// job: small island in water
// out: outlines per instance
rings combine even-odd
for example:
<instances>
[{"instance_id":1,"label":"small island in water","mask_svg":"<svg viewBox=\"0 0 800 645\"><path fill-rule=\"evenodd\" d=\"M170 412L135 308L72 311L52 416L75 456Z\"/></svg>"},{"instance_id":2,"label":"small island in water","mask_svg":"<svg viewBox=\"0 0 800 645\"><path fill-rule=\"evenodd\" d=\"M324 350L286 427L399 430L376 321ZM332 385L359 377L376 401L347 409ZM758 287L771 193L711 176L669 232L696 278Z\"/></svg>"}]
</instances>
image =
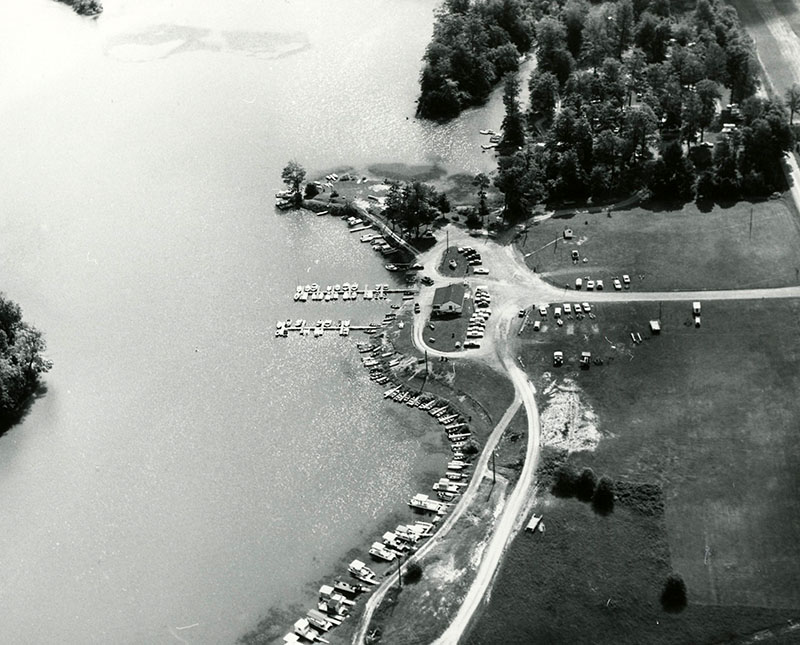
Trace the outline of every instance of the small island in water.
<instances>
[{"instance_id":1,"label":"small island in water","mask_svg":"<svg viewBox=\"0 0 800 645\"><path fill-rule=\"evenodd\" d=\"M58 0L58 1L71 6L76 13L86 16L98 16L103 10L102 4L97 0Z\"/></svg>"},{"instance_id":2,"label":"small island in water","mask_svg":"<svg viewBox=\"0 0 800 645\"><path fill-rule=\"evenodd\" d=\"M52 362L43 357L46 345L41 331L23 321L21 307L0 292L0 432L5 430L19 418L26 403L40 385L40 375L52 368Z\"/></svg>"}]
</instances>

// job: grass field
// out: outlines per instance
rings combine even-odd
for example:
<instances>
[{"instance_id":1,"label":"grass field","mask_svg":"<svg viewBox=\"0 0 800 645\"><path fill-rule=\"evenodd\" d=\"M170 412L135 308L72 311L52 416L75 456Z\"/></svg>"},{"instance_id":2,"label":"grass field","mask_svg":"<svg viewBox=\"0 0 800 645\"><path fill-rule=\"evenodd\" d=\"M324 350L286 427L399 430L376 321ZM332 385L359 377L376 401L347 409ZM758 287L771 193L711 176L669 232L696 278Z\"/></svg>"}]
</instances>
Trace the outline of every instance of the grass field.
<instances>
[{"instance_id":1,"label":"grass field","mask_svg":"<svg viewBox=\"0 0 800 645\"><path fill-rule=\"evenodd\" d=\"M698 638L697 625L721 626L729 622L733 633L748 634L784 618L800 616L800 478L800 445L796 440L800 422L799 377L800 333L794 321L800 317L800 301L703 302L701 328L691 325L691 303L601 304L595 308L597 319L569 320L561 329L552 325L537 333L527 329L521 336L520 354L538 389L543 423L543 441L557 447L593 447L571 453L570 460L578 469L587 466L616 480L657 484L665 491L665 509L658 542L626 536L655 535L652 518L632 514L620 506L607 518L595 517L587 505L552 499L541 508L550 529L554 518L561 529L597 537L601 527L612 544L628 544L619 554L633 566L608 569L606 552L591 543L573 555L570 542L539 553L519 536L492 598L510 588L523 596L518 605L493 603L475 629L476 639L495 621L511 621L534 605L519 629L532 636L552 626L556 609L560 618L558 634L541 642L605 642L691 643L723 640L716 631ZM603 620L594 597L574 590L596 568L606 571L607 584L616 589L638 589L643 598L649 584L657 591L670 568L682 574L687 584L690 606L677 620L655 607L637 615L633 632ZM689 622L662 637L651 629L652 617ZM558 558L562 569L532 581L529 570L539 570L545 559L547 568ZM585 350L604 362L581 371L577 358ZM648 320L660 317L663 330L657 337L649 334ZM586 612L599 621L594 631L581 632ZM565 366L553 368L552 351L565 352ZM644 342L635 345L628 334L639 332ZM621 522L619 528L605 528L604 521ZM551 414L557 403L563 410Z\"/></svg>"},{"instance_id":2,"label":"grass field","mask_svg":"<svg viewBox=\"0 0 800 645\"><path fill-rule=\"evenodd\" d=\"M691 606L678 615L663 612L659 600L664 579L670 574L669 551L662 517L642 517L619 505L613 514L604 517L595 514L588 505L572 499L559 499L545 494L536 509L545 516L545 533L521 533L512 544L506 556L486 610L466 641L466 645L495 645L500 634L505 645L527 645L531 643L562 643L595 645L690 644L725 642L733 635L752 632L759 628L785 621L785 612L755 608Z\"/></svg>"},{"instance_id":3,"label":"grass field","mask_svg":"<svg viewBox=\"0 0 800 645\"><path fill-rule=\"evenodd\" d=\"M603 278L607 290L611 287L611 277L627 274L632 278L631 290L719 289L794 285L800 283L800 229L790 209L782 199L754 204L741 202L729 207L715 206L706 213L693 204L688 204L679 210L655 211L639 207L612 213L610 218L601 213L552 218L530 226L526 237L520 239L521 249L529 266L557 285L574 285L575 277ZM572 228L576 237L571 240L563 240L564 228ZM582 261L573 265L571 250L578 250ZM752 209L752 234L750 229Z\"/></svg>"}]
</instances>

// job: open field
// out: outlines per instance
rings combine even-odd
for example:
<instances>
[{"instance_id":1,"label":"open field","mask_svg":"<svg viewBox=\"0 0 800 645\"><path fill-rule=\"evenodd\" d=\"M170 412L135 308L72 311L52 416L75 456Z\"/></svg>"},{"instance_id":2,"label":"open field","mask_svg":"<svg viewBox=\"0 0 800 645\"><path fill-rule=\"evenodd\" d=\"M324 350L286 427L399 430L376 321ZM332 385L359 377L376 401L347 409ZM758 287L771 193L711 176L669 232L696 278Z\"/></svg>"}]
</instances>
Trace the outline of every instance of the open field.
<instances>
[{"instance_id":1,"label":"open field","mask_svg":"<svg viewBox=\"0 0 800 645\"><path fill-rule=\"evenodd\" d=\"M493 594L521 594L520 601L492 602L470 643L477 645L499 622L519 620L529 636L541 634L544 642L647 643L691 643L724 641L728 632L713 631L730 624L730 633L747 634L800 615L800 518L800 446L797 442L800 333L795 323L800 315L800 301L703 302L701 328L691 325L691 303L596 304L596 319L568 320L561 329L550 323L537 333L528 326L520 338L520 355L539 392L544 446L570 452L570 462L579 469L585 466L616 481L654 483L664 490L665 512L657 527L653 517L634 514L619 504L609 517L595 517L588 505L544 496L536 510L545 514L548 540L555 525L573 537L537 551L525 534L516 540ZM583 587L595 584L587 571L602 570L606 586L618 593L637 589L632 597L653 598L653 607L625 607L623 614L633 621L627 629L608 621L599 600ZM669 569L681 573L687 583L690 607L678 617L661 612L657 594ZM583 350L604 362L581 371L577 361ZM617 544L627 545L618 556L632 565L608 568ZM556 349L565 352L565 365L554 369L551 355ZM660 317L663 332L651 337L648 320ZM655 631L655 619L675 626L673 630ZM638 331L644 342L635 345L628 334ZM576 536L586 536L588 544L575 543ZM557 635L544 631L559 624ZM704 623L711 631L697 632Z\"/></svg>"},{"instance_id":2,"label":"open field","mask_svg":"<svg viewBox=\"0 0 800 645\"><path fill-rule=\"evenodd\" d=\"M466 641L466 645L492 645L498 642L497 635L503 634L502 643L510 645L527 645L531 643L568 643L593 645L688 644L727 642L731 636L782 622L792 614L771 609L692 605L679 615L663 612L659 600L663 581L670 572L669 551L662 517L645 517L618 505L613 513L605 517L595 514L589 505L573 499L560 499L544 493L535 510L545 518L545 533L521 533L510 546L486 609Z\"/></svg>"},{"instance_id":3,"label":"open field","mask_svg":"<svg viewBox=\"0 0 800 645\"><path fill-rule=\"evenodd\" d=\"M554 217L529 226L527 236L520 239L527 264L555 284L574 286L575 277L587 277L604 279L606 289L612 289L611 279L628 273L632 279L631 290L729 289L736 288L785 286L800 284L800 228L791 210L782 199L753 204L741 202L729 207L715 206L706 213L693 204L687 204L678 211L654 211L640 207L612 213L610 218L602 213ZM576 237L571 240L563 240L564 228L572 228ZM571 250L578 250L582 261L573 265ZM752 234L750 227L752 209Z\"/></svg>"}]
</instances>

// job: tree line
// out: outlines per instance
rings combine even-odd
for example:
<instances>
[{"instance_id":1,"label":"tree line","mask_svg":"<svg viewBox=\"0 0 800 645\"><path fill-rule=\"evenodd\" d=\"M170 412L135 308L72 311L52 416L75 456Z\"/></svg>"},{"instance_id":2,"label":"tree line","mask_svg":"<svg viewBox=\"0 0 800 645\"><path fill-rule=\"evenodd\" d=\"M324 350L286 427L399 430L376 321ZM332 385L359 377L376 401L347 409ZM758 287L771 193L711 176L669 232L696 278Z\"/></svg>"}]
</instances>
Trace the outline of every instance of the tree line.
<instances>
[{"instance_id":1,"label":"tree line","mask_svg":"<svg viewBox=\"0 0 800 645\"><path fill-rule=\"evenodd\" d=\"M531 49L537 5L543 3L521 0L446 0L437 12L433 36L423 58L417 113L419 117L436 120L446 120L457 116L464 108L484 102L491 91L507 72L517 71L521 56Z\"/></svg>"},{"instance_id":2,"label":"tree line","mask_svg":"<svg viewBox=\"0 0 800 645\"><path fill-rule=\"evenodd\" d=\"M529 105L524 111L519 104L520 83L515 74L506 74L504 85L505 114L496 185L505 195L505 213L512 219L528 216L534 203L549 200L605 200L643 189L658 198L736 198L742 195L765 195L785 185L780 160L795 142L783 101L754 97L759 81L754 45L741 27L735 10L720 0L617 0L594 4L584 0L544 3L542 16L533 24L537 66L528 79ZM708 130L723 131L713 146L704 142ZM793 114L800 104L800 91L787 96ZM721 101L727 93L730 103Z\"/></svg>"},{"instance_id":3,"label":"tree line","mask_svg":"<svg viewBox=\"0 0 800 645\"><path fill-rule=\"evenodd\" d=\"M22 313L19 305L7 298L4 294L0 293L0 424L4 427L15 420L28 397L35 391L39 383L40 375L46 372L52 367L52 363L43 356L46 346L42 333L37 329L22 320Z\"/></svg>"}]
</instances>

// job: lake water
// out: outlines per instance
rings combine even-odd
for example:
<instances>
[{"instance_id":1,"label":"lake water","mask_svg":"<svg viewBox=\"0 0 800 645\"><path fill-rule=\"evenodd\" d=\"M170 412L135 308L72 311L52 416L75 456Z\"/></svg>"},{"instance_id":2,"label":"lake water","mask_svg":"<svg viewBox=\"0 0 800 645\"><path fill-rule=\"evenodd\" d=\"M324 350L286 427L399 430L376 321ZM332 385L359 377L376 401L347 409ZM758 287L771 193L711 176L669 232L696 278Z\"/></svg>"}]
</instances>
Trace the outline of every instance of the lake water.
<instances>
[{"instance_id":1,"label":"lake water","mask_svg":"<svg viewBox=\"0 0 800 645\"><path fill-rule=\"evenodd\" d=\"M377 387L370 384L351 342L337 338L275 340L274 322L284 318L379 320L386 304L295 305L290 297L296 283L389 282L379 259L336 220L273 211L273 197L284 162L294 157L314 173L346 164L364 168L372 162L437 163L452 171L491 170L493 158L480 153L478 128L500 126L500 98L442 128L413 120L420 60L432 28L433 0L231 0L107 0L99 21L85 20L51 0L32 0L0 8L0 289L23 306L26 317L44 330L55 367L46 379L47 391L20 424L0 439L1 641L12 643L231 643L269 610L306 597L309 584L371 531L374 521L407 497L415 473L432 466L424 446L395 422Z\"/></svg>"}]
</instances>

